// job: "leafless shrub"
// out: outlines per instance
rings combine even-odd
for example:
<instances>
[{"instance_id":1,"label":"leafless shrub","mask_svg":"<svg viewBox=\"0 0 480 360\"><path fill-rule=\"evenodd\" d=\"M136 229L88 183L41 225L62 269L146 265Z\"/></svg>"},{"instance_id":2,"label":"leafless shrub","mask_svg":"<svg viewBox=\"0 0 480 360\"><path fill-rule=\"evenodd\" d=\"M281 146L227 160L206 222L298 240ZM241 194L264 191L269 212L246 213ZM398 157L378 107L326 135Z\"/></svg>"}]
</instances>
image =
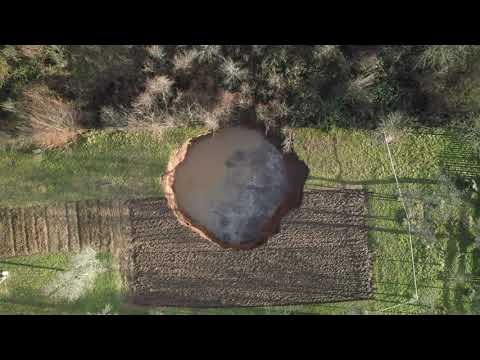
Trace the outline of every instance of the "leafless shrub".
<instances>
[{"instance_id":1,"label":"leafless shrub","mask_svg":"<svg viewBox=\"0 0 480 360\"><path fill-rule=\"evenodd\" d=\"M148 92L152 93L152 94L165 96L170 93L171 88L173 84L173 81L171 80L166 76L160 75L162 76L157 76L152 79L148 80L147 84L147 88Z\"/></svg>"},{"instance_id":2,"label":"leafless shrub","mask_svg":"<svg viewBox=\"0 0 480 360\"><path fill-rule=\"evenodd\" d=\"M221 56L220 54L221 50L221 46L219 45L201 45L199 46L197 52L198 50L197 56L200 62L211 63Z\"/></svg>"},{"instance_id":3,"label":"leafless shrub","mask_svg":"<svg viewBox=\"0 0 480 360\"><path fill-rule=\"evenodd\" d=\"M165 112L163 113L157 114L153 112L149 112L141 114L137 113L133 113L129 114L126 130L136 132L142 132L147 131L151 134L155 135L156 137L161 138L166 128L180 125L175 117Z\"/></svg>"},{"instance_id":4,"label":"leafless shrub","mask_svg":"<svg viewBox=\"0 0 480 360\"><path fill-rule=\"evenodd\" d=\"M214 112L210 112L206 110L201 108L198 112L198 120L203 123L208 130L215 131L219 129L220 125L221 119L220 115Z\"/></svg>"},{"instance_id":5,"label":"leafless shrub","mask_svg":"<svg viewBox=\"0 0 480 360\"><path fill-rule=\"evenodd\" d=\"M223 91L216 105L211 112L203 108L199 109L198 120L204 124L208 129L214 131L226 124L230 120L232 115L239 103L239 99L240 97L238 93L232 93L227 91Z\"/></svg>"},{"instance_id":6,"label":"leafless shrub","mask_svg":"<svg viewBox=\"0 0 480 360\"><path fill-rule=\"evenodd\" d=\"M374 73L373 74L365 75L367 76L358 77L352 81L350 86L354 88L362 90L366 88L371 87L375 82L376 77Z\"/></svg>"},{"instance_id":7,"label":"leafless shrub","mask_svg":"<svg viewBox=\"0 0 480 360\"><path fill-rule=\"evenodd\" d=\"M137 97L133 104L133 108L137 111L142 112L147 112L152 110L158 98L161 98L165 106L167 106L167 99L171 92L173 81L166 76L160 75L148 80L146 86L145 91Z\"/></svg>"},{"instance_id":8,"label":"leafless shrub","mask_svg":"<svg viewBox=\"0 0 480 360\"><path fill-rule=\"evenodd\" d=\"M101 115L102 123L115 127L117 126L126 127L130 130L139 130L143 127L150 130L161 131L160 128L172 125L172 119L169 115L169 99L173 83L167 76L159 75L147 81L145 91L138 96L132 103L132 109L128 110L122 107L115 109L108 107L103 108Z\"/></svg>"},{"instance_id":9,"label":"leafless shrub","mask_svg":"<svg viewBox=\"0 0 480 360\"><path fill-rule=\"evenodd\" d=\"M342 62L341 66L346 64L346 60L343 55L338 45L316 45L313 50L314 59L323 64L334 61L338 61Z\"/></svg>"},{"instance_id":10,"label":"leafless shrub","mask_svg":"<svg viewBox=\"0 0 480 360\"><path fill-rule=\"evenodd\" d=\"M32 86L24 91L20 100L15 104L3 104L4 108L6 106L25 121L17 127L20 131L31 136L35 143L47 147L60 145L73 139L81 132L81 112L73 102L66 101L58 96L45 86L42 85L38 86Z\"/></svg>"},{"instance_id":11,"label":"leafless shrub","mask_svg":"<svg viewBox=\"0 0 480 360\"><path fill-rule=\"evenodd\" d=\"M380 75L384 72L380 58L375 54L369 54L371 55L361 57L357 63L357 66L359 71L363 76L376 75Z\"/></svg>"},{"instance_id":12,"label":"leafless shrub","mask_svg":"<svg viewBox=\"0 0 480 360\"><path fill-rule=\"evenodd\" d=\"M164 111L157 112L153 110L147 111L128 110L123 107L118 108L108 107L103 107L101 111L101 121L105 128L109 129L122 129L127 131L140 132L146 131L160 138L163 134L166 127L172 127L176 125L175 119Z\"/></svg>"},{"instance_id":13,"label":"leafless shrub","mask_svg":"<svg viewBox=\"0 0 480 360\"><path fill-rule=\"evenodd\" d=\"M378 129L379 137L383 142L392 143L399 140L406 132L406 128L414 123L416 120L401 112L393 112L386 115L382 120L380 125Z\"/></svg>"},{"instance_id":14,"label":"leafless shrub","mask_svg":"<svg viewBox=\"0 0 480 360\"><path fill-rule=\"evenodd\" d=\"M284 137L284 139L282 145L282 149L284 153L291 153L293 152L294 134L293 130L290 127L286 127L282 129L282 130Z\"/></svg>"},{"instance_id":15,"label":"leafless shrub","mask_svg":"<svg viewBox=\"0 0 480 360\"><path fill-rule=\"evenodd\" d=\"M56 278L43 289L44 295L59 300L65 300L72 302L77 300L94 286L94 282L98 275L106 271L106 269L96 257L97 253L91 248L86 248L72 258L71 263L71 269L65 272L60 273Z\"/></svg>"},{"instance_id":16,"label":"leafless shrub","mask_svg":"<svg viewBox=\"0 0 480 360\"><path fill-rule=\"evenodd\" d=\"M164 62L166 58L166 53L164 47L160 45L154 45L147 47L147 49L146 49L149 55L154 59L159 62Z\"/></svg>"},{"instance_id":17,"label":"leafless shrub","mask_svg":"<svg viewBox=\"0 0 480 360\"><path fill-rule=\"evenodd\" d=\"M222 63L220 69L224 76L224 81L227 86L234 86L240 83L246 79L248 75L248 71L242 67L240 63L236 62L231 58L225 58Z\"/></svg>"},{"instance_id":18,"label":"leafless shrub","mask_svg":"<svg viewBox=\"0 0 480 360\"><path fill-rule=\"evenodd\" d=\"M256 107L257 117L260 121L264 123L267 134L271 128L277 126L281 123L281 120L288 116L289 112L289 108L287 104L283 101L273 100L266 104L258 104Z\"/></svg>"},{"instance_id":19,"label":"leafless shrub","mask_svg":"<svg viewBox=\"0 0 480 360\"><path fill-rule=\"evenodd\" d=\"M181 70L186 71L192 68L193 63L198 56L199 54L197 49L187 49L189 50L184 50L180 52L175 55L173 61L174 69L177 71Z\"/></svg>"},{"instance_id":20,"label":"leafless shrub","mask_svg":"<svg viewBox=\"0 0 480 360\"><path fill-rule=\"evenodd\" d=\"M275 71L271 71L268 76L267 78L267 82L269 86L270 87L275 91L280 91L286 88L286 81L282 75Z\"/></svg>"},{"instance_id":21,"label":"leafless shrub","mask_svg":"<svg viewBox=\"0 0 480 360\"><path fill-rule=\"evenodd\" d=\"M431 45L426 48L419 58L416 66L423 69L430 68L441 73L445 73L451 70L465 70L469 65L474 56L478 56L480 52L480 47L476 45Z\"/></svg>"},{"instance_id":22,"label":"leafless shrub","mask_svg":"<svg viewBox=\"0 0 480 360\"><path fill-rule=\"evenodd\" d=\"M245 108L251 107L253 105L254 101L254 92L251 86L248 82L243 82L240 87L239 100L239 106Z\"/></svg>"}]
</instances>

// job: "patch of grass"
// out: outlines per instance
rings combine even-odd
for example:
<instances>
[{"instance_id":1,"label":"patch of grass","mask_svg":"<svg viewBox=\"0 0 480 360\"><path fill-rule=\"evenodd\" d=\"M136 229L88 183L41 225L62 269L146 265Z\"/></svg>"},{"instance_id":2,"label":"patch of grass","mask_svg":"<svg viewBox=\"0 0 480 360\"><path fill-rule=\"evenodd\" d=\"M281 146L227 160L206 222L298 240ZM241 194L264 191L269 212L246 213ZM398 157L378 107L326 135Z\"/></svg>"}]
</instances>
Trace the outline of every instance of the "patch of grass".
<instances>
[{"instance_id":1,"label":"patch of grass","mask_svg":"<svg viewBox=\"0 0 480 360\"><path fill-rule=\"evenodd\" d=\"M59 201L71 201L87 199L133 198L137 197L160 196L162 192L159 182L168 161L171 151L175 149L188 138L201 133L203 129L165 129L160 138L145 132L126 133L122 132L92 132L67 148L49 150L36 154L31 146L0 148L0 187L2 191L0 198L0 206L22 206Z\"/></svg>"},{"instance_id":2,"label":"patch of grass","mask_svg":"<svg viewBox=\"0 0 480 360\"><path fill-rule=\"evenodd\" d=\"M116 264L110 254L98 254L97 258L107 270L97 277L93 288L75 301L59 301L45 295L43 290L53 281L58 274L69 270L71 255L65 254L54 254L54 255L13 258L6 260L0 260L0 267L10 273L8 279L0 285L0 314L74 314L101 313L108 306L113 313L117 312L123 300L119 274L116 268Z\"/></svg>"}]
</instances>

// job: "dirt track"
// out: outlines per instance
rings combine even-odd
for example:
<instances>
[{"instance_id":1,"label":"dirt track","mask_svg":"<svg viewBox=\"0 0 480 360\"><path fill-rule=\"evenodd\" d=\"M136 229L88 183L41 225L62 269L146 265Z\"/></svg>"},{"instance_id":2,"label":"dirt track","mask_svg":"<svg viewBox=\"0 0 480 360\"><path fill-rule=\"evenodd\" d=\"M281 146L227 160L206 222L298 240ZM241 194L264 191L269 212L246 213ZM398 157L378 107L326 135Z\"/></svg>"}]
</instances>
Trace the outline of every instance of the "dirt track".
<instances>
[{"instance_id":1,"label":"dirt track","mask_svg":"<svg viewBox=\"0 0 480 360\"><path fill-rule=\"evenodd\" d=\"M280 233L263 246L251 251L224 250L202 239L178 223L163 199L137 200L129 202L131 218L132 241L123 263L124 271L131 294L131 301L138 305L183 306L248 306L317 303L370 298L372 289L370 263L370 256L367 245L367 229L365 221L365 193L357 190L323 190L306 193L303 204L300 209L294 211L284 219Z\"/></svg>"}]
</instances>

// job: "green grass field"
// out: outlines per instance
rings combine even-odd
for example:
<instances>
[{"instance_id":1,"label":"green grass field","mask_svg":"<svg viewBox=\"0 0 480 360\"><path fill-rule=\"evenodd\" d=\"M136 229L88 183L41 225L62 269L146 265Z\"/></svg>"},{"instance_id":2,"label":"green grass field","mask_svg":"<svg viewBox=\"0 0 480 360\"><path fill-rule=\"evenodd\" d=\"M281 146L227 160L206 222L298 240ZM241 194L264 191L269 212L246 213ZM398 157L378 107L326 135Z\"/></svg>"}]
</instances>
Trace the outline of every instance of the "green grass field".
<instances>
[{"instance_id":1,"label":"green grass field","mask_svg":"<svg viewBox=\"0 0 480 360\"><path fill-rule=\"evenodd\" d=\"M102 199L126 197L158 196L161 192L159 181L168 161L170 152L190 136L200 133L201 129L172 129L157 137L146 133L100 132L92 132L76 143L61 150L50 150L37 154L33 153L36 149L31 146L0 148L0 186L2 190L0 206L21 206L56 201L87 199Z\"/></svg>"},{"instance_id":2,"label":"green grass field","mask_svg":"<svg viewBox=\"0 0 480 360\"><path fill-rule=\"evenodd\" d=\"M295 148L300 157L307 163L311 171L306 188L324 187L361 186L370 191L368 221L370 226L369 241L375 257L373 270L375 293L374 300L317 305L238 309L128 309L123 306L123 297L113 259L102 254L111 271L100 276L93 291L73 304L53 304L37 294L57 270L50 268L68 268L68 255L56 255L18 259L8 259L8 262L26 264L31 266L7 264L1 259L0 267L10 271L12 276L0 286L0 313L99 313L108 304L114 313L201 314L344 314L367 313L372 314L479 313L478 278L480 271L478 255L469 226L461 222L438 229L443 235L430 245L419 236L413 238L413 249L418 284L419 300L411 304L406 303L415 295L407 227L396 219L403 209L396 197L397 190L389 163L385 146L370 132L355 130L333 130L329 132L310 129L300 129L295 131ZM63 150L51 150L41 154L33 154L31 147L0 150L0 187L1 191L0 206L20 206L52 201L118 197L141 197L161 194L159 181L171 151L189 137L201 133L202 129L172 129L166 131L159 137L147 134L133 134L94 132L77 143ZM435 189L439 175L446 170L443 165L455 147L457 153L469 155L469 146L457 133L445 131L435 134L422 131L410 131L391 147L395 158L398 175L403 191ZM463 219L476 218L479 214L465 203L456 209Z\"/></svg>"}]
</instances>

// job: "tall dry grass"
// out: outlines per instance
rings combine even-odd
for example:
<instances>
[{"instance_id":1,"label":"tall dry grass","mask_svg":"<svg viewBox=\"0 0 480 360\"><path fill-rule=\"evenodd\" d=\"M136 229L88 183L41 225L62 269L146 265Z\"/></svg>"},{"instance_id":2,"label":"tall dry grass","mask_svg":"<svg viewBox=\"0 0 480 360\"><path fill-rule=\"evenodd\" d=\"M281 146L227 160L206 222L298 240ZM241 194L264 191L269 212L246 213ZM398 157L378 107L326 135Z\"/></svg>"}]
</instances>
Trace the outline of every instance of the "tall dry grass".
<instances>
[{"instance_id":1,"label":"tall dry grass","mask_svg":"<svg viewBox=\"0 0 480 360\"><path fill-rule=\"evenodd\" d=\"M62 145L74 139L83 131L81 127L81 121L82 113L75 103L63 99L44 85L37 85L25 89L20 100L16 102L12 109L23 121L18 127L18 131L31 137L33 142L38 145L44 147L53 147Z\"/></svg>"}]
</instances>

